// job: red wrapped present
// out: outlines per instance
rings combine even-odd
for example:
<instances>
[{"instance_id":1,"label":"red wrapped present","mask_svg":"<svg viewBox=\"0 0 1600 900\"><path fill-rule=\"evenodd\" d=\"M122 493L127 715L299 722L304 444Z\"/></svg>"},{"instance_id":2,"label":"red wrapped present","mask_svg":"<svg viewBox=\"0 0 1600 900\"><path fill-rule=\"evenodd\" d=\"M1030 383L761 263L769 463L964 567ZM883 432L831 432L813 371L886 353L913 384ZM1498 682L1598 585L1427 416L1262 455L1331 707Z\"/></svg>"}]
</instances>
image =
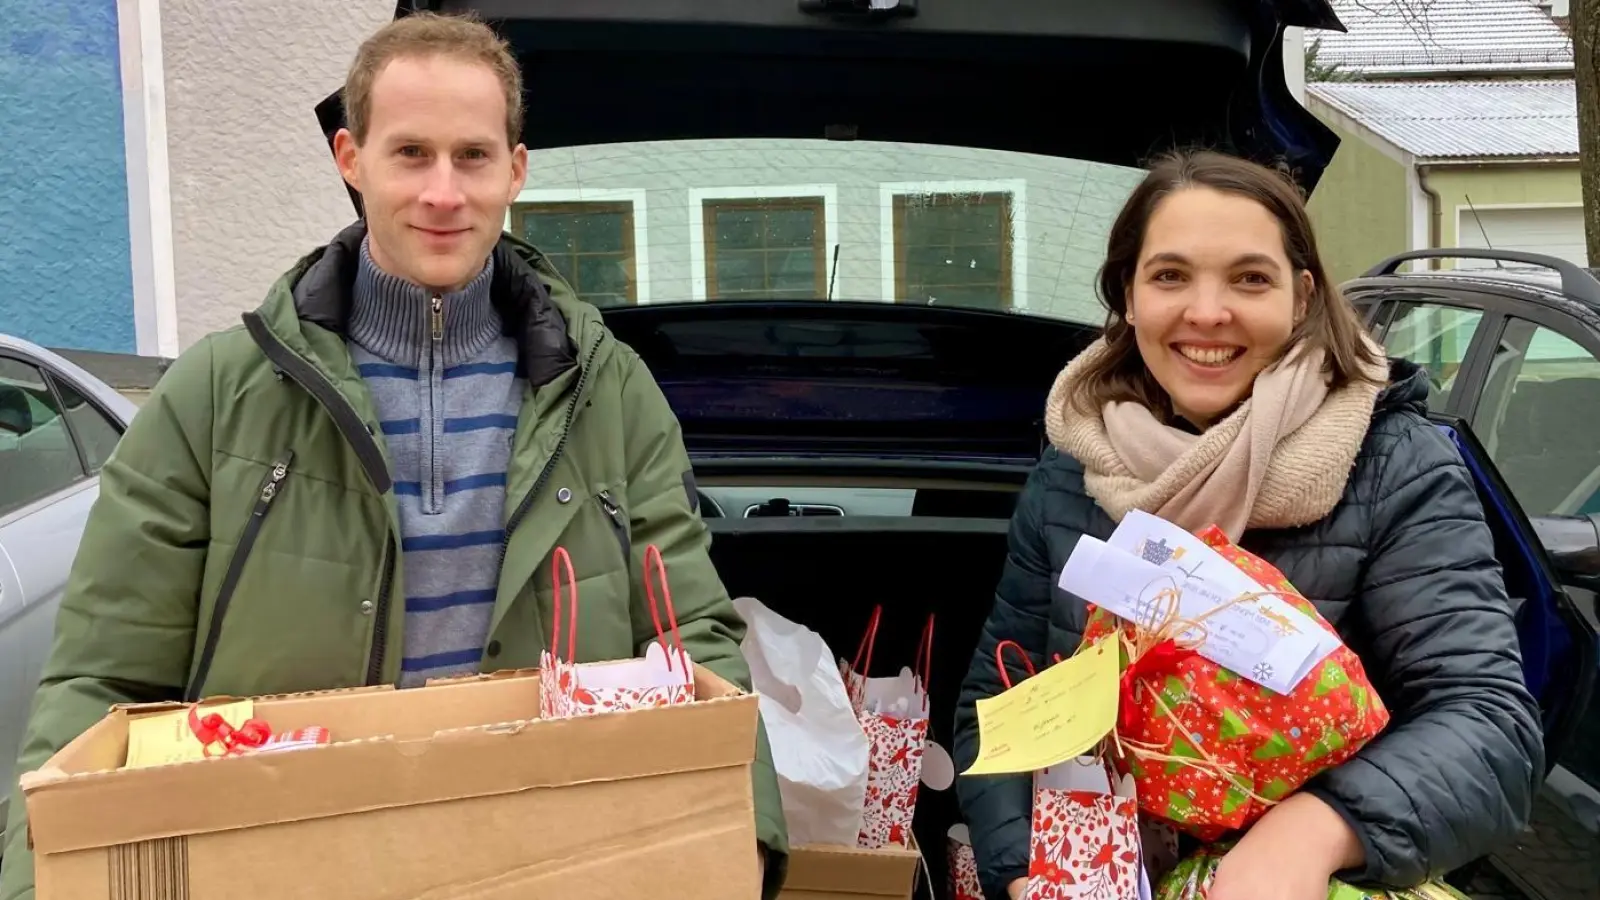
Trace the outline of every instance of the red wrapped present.
<instances>
[{"instance_id":1,"label":"red wrapped present","mask_svg":"<svg viewBox=\"0 0 1600 900\"><path fill-rule=\"evenodd\" d=\"M1209 660L1170 637L1153 640L1147 629L1092 606L1082 642L1087 646L1115 631L1121 632L1125 664L1117 734L1119 768L1135 776L1141 808L1205 842L1216 840L1255 821L1273 805L1318 773L1346 761L1388 725L1389 714L1355 653L1341 642L1286 694L1280 694ZM1253 580L1334 636L1336 632L1273 566L1230 542L1214 525L1197 533L1200 539Z\"/></svg>"},{"instance_id":2,"label":"red wrapped present","mask_svg":"<svg viewBox=\"0 0 1600 900\"><path fill-rule=\"evenodd\" d=\"M912 667L891 678L874 678L867 675L882 609L876 606L853 664L840 664L852 706L869 742L869 765L862 827L857 845L871 850L889 846L910 847L912 836L911 825L923 771L923 757L928 740L929 710L926 686L931 666L933 627L932 615L927 621Z\"/></svg>"},{"instance_id":3,"label":"red wrapped present","mask_svg":"<svg viewBox=\"0 0 1600 900\"><path fill-rule=\"evenodd\" d=\"M647 646L644 658L578 664L561 658L560 646L563 600L567 609L568 626L566 652L570 658L576 646L578 608L576 582L570 557L564 548L556 548L552 555L553 603L553 635L548 649L541 654L540 677L541 681L540 714L542 718L564 718L691 703L695 698L692 663L682 643L671 600L665 565L658 548L651 544L645 551L645 588L658 638ZM660 603L651 572L660 573ZM665 627L660 615L663 604L667 618ZM563 598L563 574L568 591Z\"/></svg>"}]
</instances>

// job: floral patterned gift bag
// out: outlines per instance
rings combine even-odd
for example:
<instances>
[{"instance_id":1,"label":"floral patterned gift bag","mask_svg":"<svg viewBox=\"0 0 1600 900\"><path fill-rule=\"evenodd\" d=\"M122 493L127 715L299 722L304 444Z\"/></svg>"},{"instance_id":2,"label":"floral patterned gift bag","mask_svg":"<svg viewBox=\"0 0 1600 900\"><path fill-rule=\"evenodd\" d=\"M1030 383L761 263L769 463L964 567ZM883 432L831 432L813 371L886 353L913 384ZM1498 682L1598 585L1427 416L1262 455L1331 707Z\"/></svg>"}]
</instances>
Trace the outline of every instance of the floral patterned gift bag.
<instances>
[{"instance_id":1,"label":"floral patterned gift bag","mask_svg":"<svg viewBox=\"0 0 1600 900\"><path fill-rule=\"evenodd\" d=\"M986 900L981 885L975 855L971 845L968 826L958 823L950 828L947 839L949 860L949 896L954 900Z\"/></svg>"},{"instance_id":2,"label":"floral patterned gift bag","mask_svg":"<svg viewBox=\"0 0 1600 900\"><path fill-rule=\"evenodd\" d=\"M1149 900L1150 887L1144 864L1136 787L1132 778L1124 775L1113 782L1113 773L1103 759L1086 756L1035 772L1030 842L1030 863L1024 900ZM995 650L1002 685L1013 687L1003 660L1008 647L1022 654L1023 668L1030 677L1036 673L1031 662L1014 641L1002 641Z\"/></svg>"},{"instance_id":3,"label":"floral patterned gift bag","mask_svg":"<svg viewBox=\"0 0 1600 900\"><path fill-rule=\"evenodd\" d=\"M875 849L887 846L909 847L912 840L912 820L923 770L923 759L928 740L929 709L926 685L931 668L933 617L928 618L912 668L903 668L898 675L888 678L867 677L882 609L876 606L853 664L840 664L847 690L870 747L868 778L862 829L857 843L862 848Z\"/></svg>"},{"instance_id":4,"label":"floral patterned gift bag","mask_svg":"<svg viewBox=\"0 0 1600 900\"><path fill-rule=\"evenodd\" d=\"M652 544L645 551L645 587L658 638L647 646L643 658L580 664L569 661L576 647L578 600L572 562L566 550L558 547L552 555L553 605L553 633L549 648L541 655L541 718L563 718L690 703L695 699L693 665L682 643L672 603L665 565L658 548ZM560 645L563 604L567 610L567 661L561 658ZM660 574L660 603L652 575L653 571ZM667 618L665 628L660 615L664 605ZM568 590L563 598L564 580Z\"/></svg>"}]
</instances>

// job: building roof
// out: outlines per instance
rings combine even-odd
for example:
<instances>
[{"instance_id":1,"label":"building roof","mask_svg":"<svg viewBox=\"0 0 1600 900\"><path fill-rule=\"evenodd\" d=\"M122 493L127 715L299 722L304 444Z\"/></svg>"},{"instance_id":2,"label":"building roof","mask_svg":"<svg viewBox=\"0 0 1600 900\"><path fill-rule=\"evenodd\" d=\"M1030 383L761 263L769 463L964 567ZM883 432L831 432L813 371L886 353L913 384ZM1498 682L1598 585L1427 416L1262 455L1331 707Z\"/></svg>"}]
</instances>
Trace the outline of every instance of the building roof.
<instances>
[{"instance_id":1,"label":"building roof","mask_svg":"<svg viewBox=\"0 0 1600 900\"><path fill-rule=\"evenodd\" d=\"M1367 76L1420 76L1462 74L1548 73L1573 70L1572 39L1535 0L1333 0L1333 6L1349 32L1315 31L1307 35L1308 42L1319 42L1317 62Z\"/></svg>"},{"instance_id":2,"label":"building roof","mask_svg":"<svg viewBox=\"0 0 1600 900\"><path fill-rule=\"evenodd\" d=\"M1310 96L1349 117L1406 152L1423 159L1577 157L1579 150L1574 81L1568 80L1382 82L1320 82L1306 86Z\"/></svg>"}]
</instances>

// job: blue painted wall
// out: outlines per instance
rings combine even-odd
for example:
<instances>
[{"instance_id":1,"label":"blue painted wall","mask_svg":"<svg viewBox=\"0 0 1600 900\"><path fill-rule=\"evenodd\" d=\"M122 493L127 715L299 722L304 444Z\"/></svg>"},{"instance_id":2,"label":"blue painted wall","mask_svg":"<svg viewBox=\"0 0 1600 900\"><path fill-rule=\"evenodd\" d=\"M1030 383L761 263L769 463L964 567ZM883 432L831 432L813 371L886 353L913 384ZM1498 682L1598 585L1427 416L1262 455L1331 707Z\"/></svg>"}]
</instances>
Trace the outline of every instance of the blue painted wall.
<instances>
[{"instance_id":1,"label":"blue painted wall","mask_svg":"<svg viewBox=\"0 0 1600 900\"><path fill-rule=\"evenodd\" d=\"M0 330L47 346L134 353L135 346L116 0L0 0Z\"/></svg>"}]
</instances>

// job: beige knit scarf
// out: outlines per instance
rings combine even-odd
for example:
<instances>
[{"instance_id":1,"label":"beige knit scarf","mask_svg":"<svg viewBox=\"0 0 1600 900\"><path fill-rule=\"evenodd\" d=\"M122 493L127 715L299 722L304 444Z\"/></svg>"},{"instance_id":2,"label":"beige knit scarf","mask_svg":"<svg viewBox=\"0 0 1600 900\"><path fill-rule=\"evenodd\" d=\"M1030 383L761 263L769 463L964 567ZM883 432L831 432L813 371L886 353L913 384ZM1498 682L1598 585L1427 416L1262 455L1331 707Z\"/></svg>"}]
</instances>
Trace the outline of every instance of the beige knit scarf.
<instances>
[{"instance_id":1,"label":"beige knit scarf","mask_svg":"<svg viewBox=\"0 0 1600 900\"><path fill-rule=\"evenodd\" d=\"M1107 403L1101 415L1084 416L1068 403L1069 387L1090 362L1107 351L1101 338L1063 369L1049 395L1045 412L1047 433L1052 443L1084 465L1086 490L1115 522L1134 508L1156 514L1192 532L1215 523L1234 541L1248 528L1280 528L1308 524L1324 518L1339 501L1372 417L1377 394L1387 381L1387 371L1374 366L1371 381L1356 380L1331 393L1323 369L1324 351L1298 348L1257 376L1250 397L1226 417L1198 435L1169 426L1142 405L1127 402Z\"/></svg>"}]
</instances>

